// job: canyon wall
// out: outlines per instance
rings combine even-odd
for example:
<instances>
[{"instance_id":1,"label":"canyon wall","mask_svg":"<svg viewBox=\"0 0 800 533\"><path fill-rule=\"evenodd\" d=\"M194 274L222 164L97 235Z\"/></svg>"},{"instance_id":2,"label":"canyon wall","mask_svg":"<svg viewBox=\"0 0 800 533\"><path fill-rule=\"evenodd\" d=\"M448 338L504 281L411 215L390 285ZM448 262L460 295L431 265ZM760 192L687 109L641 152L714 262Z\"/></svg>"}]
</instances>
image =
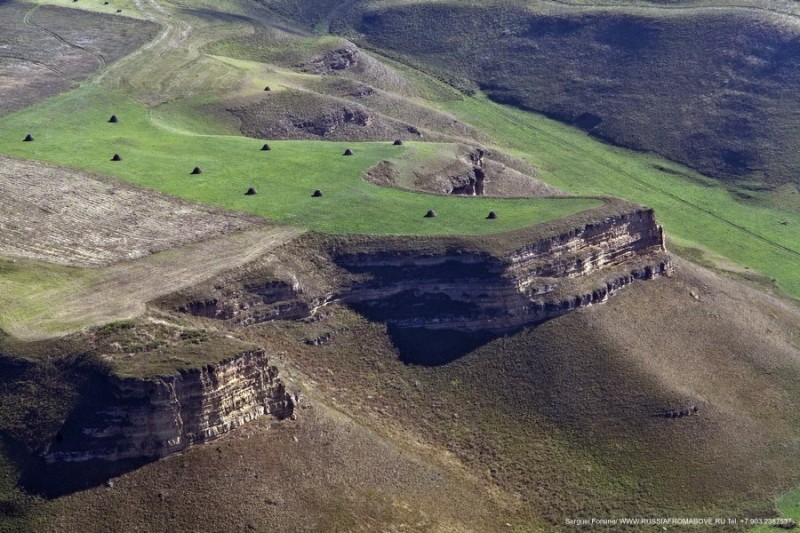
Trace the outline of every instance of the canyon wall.
<instances>
[{"instance_id":1,"label":"canyon wall","mask_svg":"<svg viewBox=\"0 0 800 533\"><path fill-rule=\"evenodd\" d=\"M577 308L605 301L612 294L636 280L652 278L671 274L671 262L665 251L663 231L656 221L652 210L638 209L579 226L532 242L505 254L455 251L424 255L374 247L370 253L346 253L333 256L337 265L360 278L339 295L339 299L370 318L401 328L441 329L499 334L555 317Z\"/></svg>"},{"instance_id":2,"label":"canyon wall","mask_svg":"<svg viewBox=\"0 0 800 533\"><path fill-rule=\"evenodd\" d=\"M277 368L269 365L265 353L259 349L246 351L226 361L204 367L152 379L143 379L108 376L96 386L87 402L72 414L44 455L48 462L150 458L158 458L213 439L244 423L266 414L284 418L292 415L296 400L287 391L277 375Z\"/></svg>"}]
</instances>

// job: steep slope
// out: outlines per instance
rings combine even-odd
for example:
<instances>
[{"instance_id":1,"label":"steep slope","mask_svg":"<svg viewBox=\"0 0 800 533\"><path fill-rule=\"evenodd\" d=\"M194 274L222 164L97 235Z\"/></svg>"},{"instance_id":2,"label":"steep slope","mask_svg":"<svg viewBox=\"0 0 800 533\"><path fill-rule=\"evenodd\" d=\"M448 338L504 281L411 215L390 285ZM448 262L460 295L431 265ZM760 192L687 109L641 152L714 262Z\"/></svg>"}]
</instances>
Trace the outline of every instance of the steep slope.
<instances>
[{"instance_id":1,"label":"steep slope","mask_svg":"<svg viewBox=\"0 0 800 533\"><path fill-rule=\"evenodd\" d=\"M332 30L351 36L359 43L395 54L469 90L483 89L492 99L540 112L577 126L598 137L639 150L653 151L721 179L740 182L766 182L773 185L798 182L791 169L797 165L795 146L800 128L797 121L798 25L793 11L777 13L756 9L677 7L667 9L588 8L577 5L530 7L519 2L493 1L480 3L428 2L354 2L332 11ZM310 16L292 8L294 2L276 1L263 2L291 16Z\"/></svg>"},{"instance_id":2,"label":"steep slope","mask_svg":"<svg viewBox=\"0 0 800 533\"><path fill-rule=\"evenodd\" d=\"M800 367L800 349L796 335L800 322L798 309L679 260L675 276L633 286L604 305L577 311L515 334L497 339L446 365L432 367L403 365L382 327L332 307L329 317L306 326L262 325L248 330L248 336L282 351L343 407L375 423L406 430L455 454L477 475L519 498L512 523L533 525L542 516L551 523L546 529L563 527L566 518L652 516L772 516L772 498L798 481L797 424L800 408L794 389ZM325 342L315 345L301 342L325 334ZM423 354L427 348L421 341L416 349Z\"/></svg>"},{"instance_id":3,"label":"steep slope","mask_svg":"<svg viewBox=\"0 0 800 533\"><path fill-rule=\"evenodd\" d=\"M800 374L800 313L797 308L678 259L674 276L632 286L604 304L582 309L469 349L464 356L437 367L404 364L384 326L332 303L305 320L263 322L243 328L231 321L229 332L264 346L267 353L279 354L291 383L305 389L297 422L247 425L232 432L221 444L198 448L118 477L111 488L94 488L36 506L46 531L83 523L86 501L92 501L93 524L100 530L117 527L116 515L131 523L146 525L154 517L190 530L211 519L200 503L224 485L225 509L215 519L217 529L326 529L385 528L412 519L412 531L451 526L458 530L491 531L511 526L541 531L564 529L566 518L652 516L774 516L772 497L797 482L799 401L793 391ZM477 505L476 499L488 486L491 496ZM151 516L142 514L142 502L149 502ZM121 514L99 512L114 506ZM212 319L191 318L199 325ZM349 490L328 490L350 484Z\"/></svg>"}]
</instances>

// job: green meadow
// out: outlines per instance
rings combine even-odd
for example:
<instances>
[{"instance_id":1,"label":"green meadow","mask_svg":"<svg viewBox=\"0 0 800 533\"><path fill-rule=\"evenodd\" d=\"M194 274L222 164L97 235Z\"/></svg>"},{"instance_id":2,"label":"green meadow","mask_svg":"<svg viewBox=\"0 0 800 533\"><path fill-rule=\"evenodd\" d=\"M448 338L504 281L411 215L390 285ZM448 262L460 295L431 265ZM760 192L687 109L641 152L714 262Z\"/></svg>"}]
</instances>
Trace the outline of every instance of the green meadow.
<instances>
[{"instance_id":1,"label":"green meadow","mask_svg":"<svg viewBox=\"0 0 800 533\"><path fill-rule=\"evenodd\" d=\"M538 115L500 105L481 97L469 98L455 98L438 104L491 136L500 147L529 162L541 171L539 178L575 195L610 195L653 207L671 242L673 250L694 260L739 272L754 280L775 287L797 299L800 295L800 211L792 206L800 203L797 190L786 190L783 200L784 208L777 207L774 199L756 191L734 191L698 173L659 157L612 146L593 139L584 133Z\"/></svg>"},{"instance_id":2,"label":"green meadow","mask_svg":"<svg viewBox=\"0 0 800 533\"><path fill-rule=\"evenodd\" d=\"M789 520L800 521L800 486L780 496L777 500L776 505L782 518ZM759 526L750 530L750 533L767 533L779 530L780 529L773 524Z\"/></svg>"},{"instance_id":3,"label":"green meadow","mask_svg":"<svg viewBox=\"0 0 800 533\"><path fill-rule=\"evenodd\" d=\"M405 165L437 155L431 144L351 143L308 141L269 141L271 151L261 151L264 141L234 136L193 135L154 125L146 108L117 93L93 86L86 86L0 120L0 152L22 158L41 160L112 176L176 196L260 215L277 222L324 232L410 235L487 234L513 230L603 205L601 200L586 198L554 199L498 199L451 197L415 193L373 185L362 179L362 173L383 159ZM497 220L485 220L490 209L498 212ZM428 209L436 210L437 218L423 218ZM34 142L22 142L28 132L34 136ZM116 124L107 122L112 113L120 119ZM257 195L244 195L250 186L257 190ZM343 156L346 147L354 150L354 156ZM316 188L323 192L323 197L311 197ZM189 175L195 166L203 171L198 175ZM122 161L111 161L113 154L120 154Z\"/></svg>"}]
</instances>

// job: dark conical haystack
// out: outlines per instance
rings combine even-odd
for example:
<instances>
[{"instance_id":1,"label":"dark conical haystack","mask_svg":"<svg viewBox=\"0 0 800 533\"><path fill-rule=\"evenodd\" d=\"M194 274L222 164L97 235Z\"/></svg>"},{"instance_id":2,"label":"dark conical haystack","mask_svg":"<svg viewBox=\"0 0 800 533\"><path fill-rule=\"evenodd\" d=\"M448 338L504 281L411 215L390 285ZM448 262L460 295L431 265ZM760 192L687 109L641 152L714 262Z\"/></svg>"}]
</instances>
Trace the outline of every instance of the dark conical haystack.
<instances>
[{"instance_id":1,"label":"dark conical haystack","mask_svg":"<svg viewBox=\"0 0 800 533\"><path fill-rule=\"evenodd\" d=\"M248 188L245 194L246 195L256 195L257 193L255 188L251 187L249 188Z\"/></svg>"},{"instance_id":2,"label":"dark conical haystack","mask_svg":"<svg viewBox=\"0 0 800 533\"><path fill-rule=\"evenodd\" d=\"M343 155L346 156L350 156L354 155L353 151L349 148L347 149L346 149Z\"/></svg>"},{"instance_id":3,"label":"dark conical haystack","mask_svg":"<svg viewBox=\"0 0 800 533\"><path fill-rule=\"evenodd\" d=\"M497 215L495 211L490 211L487 217L486 218L492 220L497 218Z\"/></svg>"},{"instance_id":4,"label":"dark conical haystack","mask_svg":"<svg viewBox=\"0 0 800 533\"><path fill-rule=\"evenodd\" d=\"M264 151L270 151L271 149L270 145L265 143L262 147L261 150Z\"/></svg>"},{"instance_id":5,"label":"dark conical haystack","mask_svg":"<svg viewBox=\"0 0 800 533\"><path fill-rule=\"evenodd\" d=\"M433 218L437 216L437 214L434 210L430 209L432 210L428 210L424 216L426 218Z\"/></svg>"},{"instance_id":6,"label":"dark conical haystack","mask_svg":"<svg viewBox=\"0 0 800 533\"><path fill-rule=\"evenodd\" d=\"M122 161L122 159L120 155L118 154L114 154L112 158L111 157L111 161Z\"/></svg>"},{"instance_id":7,"label":"dark conical haystack","mask_svg":"<svg viewBox=\"0 0 800 533\"><path fill-rule=\"evenodd\" d=\"M117 123L118 121L118 119L116 115L111 115L111 116L108 121L110 123Z\"/></svg>"},{"instance_id":8,"label":"dark conical haystack","mask_svg":"<svg viewBox=\"0 0 800 533\"><path fill-rule=\"evenodd\" d=\"M322 197L323 195L322 191L318 189L312 193L312 197Z\"/></svg>"},{"instance_id":9,"label":"dark conical haystack","mask_svg":"<svg viewBox=\"0 0 800 533\"><path fill-rule=\"evenodd\" d=\"M393 143L394 146L401 146L404 144L402 140L400 139L395 139Z\"/></svg>"},{"instance_id":10,"label":"dark conical haystack","mask_svg":"<svg viewBox=\"0 0 800 533\"><path fill-rule=\"evenodd\" d=\"M23 140L25 142L30 142L34 140L33 136L31 134L27 134Z\"/></svg>"},{"instance_id":11,"label":"dark conical haystack","mask_svg":"<svg viewBox=\"0 0 800 533\"><path fill-rule=\"evenodd\" d=\"M194 167L190 174L194 175L201 174L202 172L202 170L198 167Z\"/></svg>"}]
</instances>

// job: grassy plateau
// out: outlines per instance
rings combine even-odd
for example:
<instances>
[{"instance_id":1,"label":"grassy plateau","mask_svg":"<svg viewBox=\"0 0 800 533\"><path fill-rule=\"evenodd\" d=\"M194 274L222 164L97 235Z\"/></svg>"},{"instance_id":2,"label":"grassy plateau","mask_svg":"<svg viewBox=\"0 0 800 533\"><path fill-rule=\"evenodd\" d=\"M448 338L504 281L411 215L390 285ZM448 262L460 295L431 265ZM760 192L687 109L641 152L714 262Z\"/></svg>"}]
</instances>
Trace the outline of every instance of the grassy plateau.
<instances>
[{"instance_id":1,"label":"grassy plateau","mask_svg":"<svg viewBox=\"0 0 800 533\"><path fill-rule=\"evenodd\" d=\"M262 141L237 137L178 134L155 126L149 119L147 109L114 92L88 86L0 119L0 151L14 156L55 162L112 176L181 197L257 214L281 223L332 233L407 234L411 235L490 234L528 226L602 205L601 200L582 198L552 199L516 199L459 198L418 194L376 186L360 178L362 173L380 161L434 155L429 146L392 146L392 142L372 143L335 143L308 141L269 141L271 151L261 151ZM485 220L490 209L498 212L497 220ZM439 217L423 218L428 209L434 209ZM249 186L258 190L256 195L244 196ZM34 136L34 142L22 142L27 132ZM113 113L119 117L119 123L107 123ZM324 193L320 198L311 197L316 188ZM354 156L342 155L347 147L353 150ZM203 174L189 175L196 165ZM111 161L113 154L120 154L122 161Z\"/></svg>"},{"instance_id":2,"label":"grassy plateau","mask_svg":"<svg viewBox=\"0 0 800 533\"><path fill-rule=\"evenodd\" d=\"M543 170L540 178L573 194L590 195L602 194L616 196L653 207L679 253L686 253L693 249L697 256L721 267L763 276L765 282L796 298L800 297L800 239L798 232L800 213L795 209L778 207L757 192L745 199L715 181L689 169L651 154L639 153L601 143L576 130L541 116L493 103L485 99L466 97L444 103L447 109L491 134L501 146Z\"/></svg>"}]
</instances>

